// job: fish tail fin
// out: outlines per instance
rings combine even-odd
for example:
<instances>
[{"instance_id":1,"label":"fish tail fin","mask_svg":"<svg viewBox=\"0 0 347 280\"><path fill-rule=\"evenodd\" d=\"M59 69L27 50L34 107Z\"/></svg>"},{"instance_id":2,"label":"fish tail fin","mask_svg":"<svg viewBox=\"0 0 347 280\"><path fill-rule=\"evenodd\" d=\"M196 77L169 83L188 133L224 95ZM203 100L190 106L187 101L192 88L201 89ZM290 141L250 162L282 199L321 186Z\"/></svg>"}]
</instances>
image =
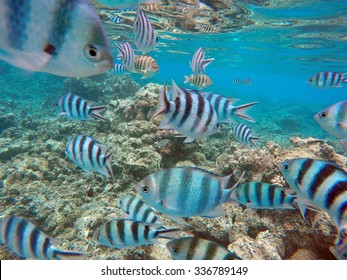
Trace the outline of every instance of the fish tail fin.
<instances>
[{"instance_id":1,"label":"fish tail fin","mask_svg":"<svg viewBox=\"0 0 347 280\"><path fill-rule=\"evenodd\" d=\"M177 233L183 229L174 228L172 229L168 229L164 228L166 229L158 229L155 234L155 237L159 239L173 239L178 238Z\"/></svg>"},{"instance_id":2,"label":"fish tail fin","mask_svg":"<svg viewBox=\"0 0 347 280\"><path fill-rule=\"evenodd\" d=\"M215 60L214 58L208 58L210 59L206 59L202 61L202 67L204 70L205 72L205 69L211 62Z\"/></svg>"},{"instance_id":3,"label":"fish tail fin","mask_svg":"<svg viewBox=\"0 0 347 280\"><path fill-rule=\"evenodd\" d=\"M347 83L347 73L343 73L342 76L342 82Z\"/></svg>"},{"instance_id":4,"label":"fish tail fin","mask_svg":"<svg viewBox=\"0 0 347 280\"><path fill-rule=\"evenodd\" d=\"M112 153L110 153L106 155L104 159L104 166L106 167L107 171L108 177L112 177L113 181L114 179L114 177L111 165L111 161Z\"/></svg>"},{"instance_id":5,"label":"fish tail fin","mask_svg":"<svg viewBox=\"0 0 347 280\"><path fill-rule=\"evenodd\" d=\"M184 77L185 79L184 84L185 82L185 84L190 82L190 77L185 75Z\"/></svg>"},{"instance_id":6,"label":"fish tail fin","mask_svg":"<svg viewBox=\"0 0 347 280\"><path fill-rule=\"evenodd\" d=\"M237 106L232 110L232 114L249 121L251 122L255 122L256 121L247 114L247 110L252 106L257 104L260 102L252 102L250 103L245 104L238 106Z\"/></svg>"},{"instance_id":7,"label":"fish tail fin","mask_svg":"<svg viewBox=\"0 0 347 280\"><path fill-rule=\"evenodd\" d=\"M234 184L232 184L231 179L233 176L231 175L229 179L229 181L225 188L226 189L230 190L230 197L231 195L236 188L240 185L243 178L245 174L245 171L243 171L238 181Z\"/></svg>"},{"instance_id":8,"label":"fish tail fin","mask_svg":"<svg viewBox=\"0 0 347 280\"><path fill-rule=\"evenodd\" d=\"M252 140L258 141L262 138L258 137L254 137L252 136L250 140L250 142L253 146L253 147L257 149L258 147L256 143L257 142L255 142Z\"/></svg>"},{"instance_id":9,"label":"fish tail fin","mask_svg":"<svg viewBox=\"0 0 347 280\"><path fill-rule=\"evenodd\" d=\"M167 91L166 85L166 81L163 86L163 88L159 94L158 104L157 107L154 112L150 120L151 121L157 116L165 111L168 107L170 103L169 103L170 101L168 99L166 89Z\"/></svg>"},{"instance_id":10,"label":"fish tail fin","mask_svg":"<svg viewBox=\"0 0 347 280\"><path fill-rule=\"evenodd\" d=\"M83 260L85 256L85 254L80 252L74 251L61 250L59 249L53 248L54 252L55 258L59 260Z\"/></svg>"},{"instance_id":11,"label":"fish tail fin","mask_svg":"<svg viewBox=\"0 0 347 280\"><path fill-rule=\"evenodd\" d=\"M92 116L98 119L104 121L108 121L100 114L103 113L106 109L107 111L107 107L105 106L99 106L97 107L93 107L91 108Z\"/></svg>"}]
</instances>

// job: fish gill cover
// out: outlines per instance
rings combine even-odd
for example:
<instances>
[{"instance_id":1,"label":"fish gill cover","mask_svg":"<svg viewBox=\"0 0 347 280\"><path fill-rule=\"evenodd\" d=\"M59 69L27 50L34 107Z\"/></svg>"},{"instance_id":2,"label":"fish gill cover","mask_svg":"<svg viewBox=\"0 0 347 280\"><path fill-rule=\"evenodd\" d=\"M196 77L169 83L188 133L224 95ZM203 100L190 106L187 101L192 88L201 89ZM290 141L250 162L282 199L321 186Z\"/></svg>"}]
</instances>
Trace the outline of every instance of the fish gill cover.
<instances>
[{"instance_id":1,"label":"fish gill cover","mask_svg":"<svg viewBox=\"0 0 347 280\"><path fill-rule=\"evenodd\" d=\"M69 20L78 21L85 17L87 27L93 26L100 31L84 49L87 38L69 37L69 28L56 26L55 34L67 42L82 43L83 47L65 55L53 43L45 44L49 34L18 27L36 20L34 12L11 23L10 28L0 38L0 93L0 239L3 245L0 249L1 259L44 258L33 253L28 235L21 235L24 231L36 236L50 236L36 244L58 256L91 259L175 259L170 246L188 238L197 245L195 250L179 254L179 258L213 258L206 253L206 243L218 248L214 257L236 256L243 259L344 259L346 255L346 152L346 63L347 1L250 0L234 1L225 0L143 1L114 1L119 7L107 7L110 1L94 0L89 14L79 13L77 8L72 9ZM121 250L104 246L94 239L102 229L108 245L115 237ZM41 58L31 72L18 63L18 58ZM31 7L62 4L62 0L30 0ZM143 193L153 191L162 204L156 209ZM137 28L139 36L133 35L134 22L140 9L146 16ZM173 190L155 187L170 182L176 173L179 186ZM288 172L285 167L296 160L308 163ZM109 221L127 218L134 221L117 223L118 229ZM197 204L190 206L180 197L182 193ZM218 205L207 214L201 210L210 208L212 201ZM317 189L324 189L324 196L311 195ZM7 1L0 0L0 14L4 11ZM149 43L148 55L138 48ZM153 26L156 36L144 37ZM168 248L156 245L138 246L153 243L168 244ZM160 209L167 213L184 213L180 216L161 214ZM130 196L123 210L119 202ZM18 7L12 7L12 16L19 15ZM307 180L304 174L314 174L315 180ZM147 227L139 221L156 221ZM185 84L185 76L196 78ZM47 22L54 23L54 19L46 15ZM49 244L59 238L59 246ZM112 54L114 66L108 64ZM75 1L86 6L87 1ZM86 72L90 77L79 78ZM183 143L188 136L191 143ZM167 126L158 128L163 121ZM34 42L29 38L42 38ZM192 212L202 214L188 216ZM329 205L323 203L328 197Z\"/></svg>"}]
</instances>

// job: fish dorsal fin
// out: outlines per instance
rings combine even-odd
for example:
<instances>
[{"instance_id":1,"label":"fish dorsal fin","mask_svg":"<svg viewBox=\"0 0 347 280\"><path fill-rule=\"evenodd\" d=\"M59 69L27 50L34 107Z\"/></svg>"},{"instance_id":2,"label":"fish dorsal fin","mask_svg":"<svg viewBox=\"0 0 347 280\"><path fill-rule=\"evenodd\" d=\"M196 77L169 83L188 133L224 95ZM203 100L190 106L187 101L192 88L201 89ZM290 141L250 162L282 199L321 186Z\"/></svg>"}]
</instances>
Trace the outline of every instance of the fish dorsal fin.
<instances>
[{"instance_id":1,"label":"fish dorsal fin","mask_svg":"<svg viewBox=\"0 0 347 280\"><path fill-rule=\"evenodd\" d=\"M160 93L159 92L158 104L150 120L151 121L157 116L165 111L168 107L170 103L167 96L167 91L166 82L165 82L162 89Z\"/></svg>"},{"instance_id":2,"label":"fish dorsal fin","mask_svg":"<svg viewBox=\"0 0 347 280\"><path fill-rule=\"evenodd\" d=\"M184 93L181 88L180 89L174 81L173 79L172 81L172 100L174 100L180 96L180 95L184 95Z\"/></svg>"}]
</instances>

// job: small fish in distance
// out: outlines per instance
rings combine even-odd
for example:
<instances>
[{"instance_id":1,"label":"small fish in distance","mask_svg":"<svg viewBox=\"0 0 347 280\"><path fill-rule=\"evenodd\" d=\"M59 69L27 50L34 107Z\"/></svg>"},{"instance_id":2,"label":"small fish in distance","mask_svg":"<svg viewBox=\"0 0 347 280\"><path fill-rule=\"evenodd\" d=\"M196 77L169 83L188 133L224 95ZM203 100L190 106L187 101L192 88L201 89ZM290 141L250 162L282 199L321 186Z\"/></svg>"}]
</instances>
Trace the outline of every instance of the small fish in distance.
<instances>
[{"instance_id":1,"label":"small fish in distance","mask_svg":"<svg viewBox=\"0 0 347 280\"><path fill-rule=\"evenodd\" d=\"M258 148L254 140L261 140L259 139L261 138L252 136L252 132L250 128L246 125L242 123L240 123L238 124L232 128L232 133L235 138L236 139L240 142L246 145L251 145L255 148Z\"/></svg>"},{"instance_id":2,"label":"small fish in distance","mask_svg":"<svg viewBox=\"0 0 347 280\"><path fill-rule=\"evenodd\" d=\"M200 76L201 74L205 73L205 69L214 59L215 58L205 59L205 54L201 47L197 49L193 57L191 62L190 60L190 66L193 72L196 76Z\"/></svg>"},{"instance_id":3,"label":"small fish in distance","mask_svg":"<svg viewBox=\"0 0 347 280\"><path fill-rule=\"evenodd\" d=\"M320 88L324 88L341 87L343 83L347 83L347 73L327 72L320 72L314 75L309 79L307 81L311 86Z\"/></svg>"},{"instance_id":4,"label":"small fish in distance","mask_svg":"<svg viewBox=\"0 0 347 280\"><path fill-rule=\"evenodd\" d=\"M190 83L190 85L195 86L196 86L200 89L207 87L211 85L212 85L212 81L210 77L204 74L198 75L200 76L196 76L192 74L189 76L184 76L185 80L184 83Z\"/></svg>"}]
</instances>

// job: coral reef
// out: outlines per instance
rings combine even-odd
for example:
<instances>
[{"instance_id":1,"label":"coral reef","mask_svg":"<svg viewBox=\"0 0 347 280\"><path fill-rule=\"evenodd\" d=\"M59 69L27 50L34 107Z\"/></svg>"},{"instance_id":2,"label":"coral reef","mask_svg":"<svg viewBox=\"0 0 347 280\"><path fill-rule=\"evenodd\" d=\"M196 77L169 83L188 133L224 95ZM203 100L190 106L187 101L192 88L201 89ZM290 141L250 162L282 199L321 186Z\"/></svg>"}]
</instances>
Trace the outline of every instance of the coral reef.
<instances>
[{"instance_id":1,"label":"coral reef","mask_svg":"<svg viewBox=\"0 0 347 280\"><path fill-rule=\"evenodd\" d=\"M37 118L42 108L33 110L19 121L16 112L9 118L15 121L16 130L12 125L3 129L0 139L0 180L2 187L0 201L0 210L2 217L12 214L22 215L37 225L45 232L61 240L61 248L85 251L88 259L171 259L169 252L162 246L158 245L118 250L101 247L92 239L93 231L103 223L122 216L118 203L118 197L135 193L134 185L161 166L168 167L193 165L220 174L234 173L236 177L246 170L245 181L262 181L285 185L279 169L279 163L286 158L299 157L309 157L332 160L342 165L346 161L345 157L336 153L333 146L320 139L291 137L288 149L264 136L259 149L252 149L234 140L231 136L229 127L224 126L219 134L188 144L182 144L183 139L172 131L157 131L161 116L149 123L149 117L157 104L158 94L162 86L151 83L141 88L126 76L121 78L108 74L103 82L89 79L68 79L62 84L63 92L70 91L95 101L102 105L108 104L108 109L104 115L109 121L76 122L57 117L53 107L57 99L56 92L46 98L47 118ZM302 219L299 210L265 210L251 211L239 206L225 203L226 216L213 219L197 217L186 219L193 227L184 229L182 235L193 235L215 241L233 250L244 259L334 259L328 249L336 237L336 230L329 218L324 212L309 212L307 220ZM68 160L63 151L70 135L84 134L94 137L100 142L110 147L113 154L112 162L114 181L95 173L86 173ZM168 217L161 217L167 227L181 227ZM7 259L17 258L4 251L0 251L2 258ZM271 126L270 119L266 126ZM284 133L282 137L290 137Z\"/></svg>"}]
</instances>

